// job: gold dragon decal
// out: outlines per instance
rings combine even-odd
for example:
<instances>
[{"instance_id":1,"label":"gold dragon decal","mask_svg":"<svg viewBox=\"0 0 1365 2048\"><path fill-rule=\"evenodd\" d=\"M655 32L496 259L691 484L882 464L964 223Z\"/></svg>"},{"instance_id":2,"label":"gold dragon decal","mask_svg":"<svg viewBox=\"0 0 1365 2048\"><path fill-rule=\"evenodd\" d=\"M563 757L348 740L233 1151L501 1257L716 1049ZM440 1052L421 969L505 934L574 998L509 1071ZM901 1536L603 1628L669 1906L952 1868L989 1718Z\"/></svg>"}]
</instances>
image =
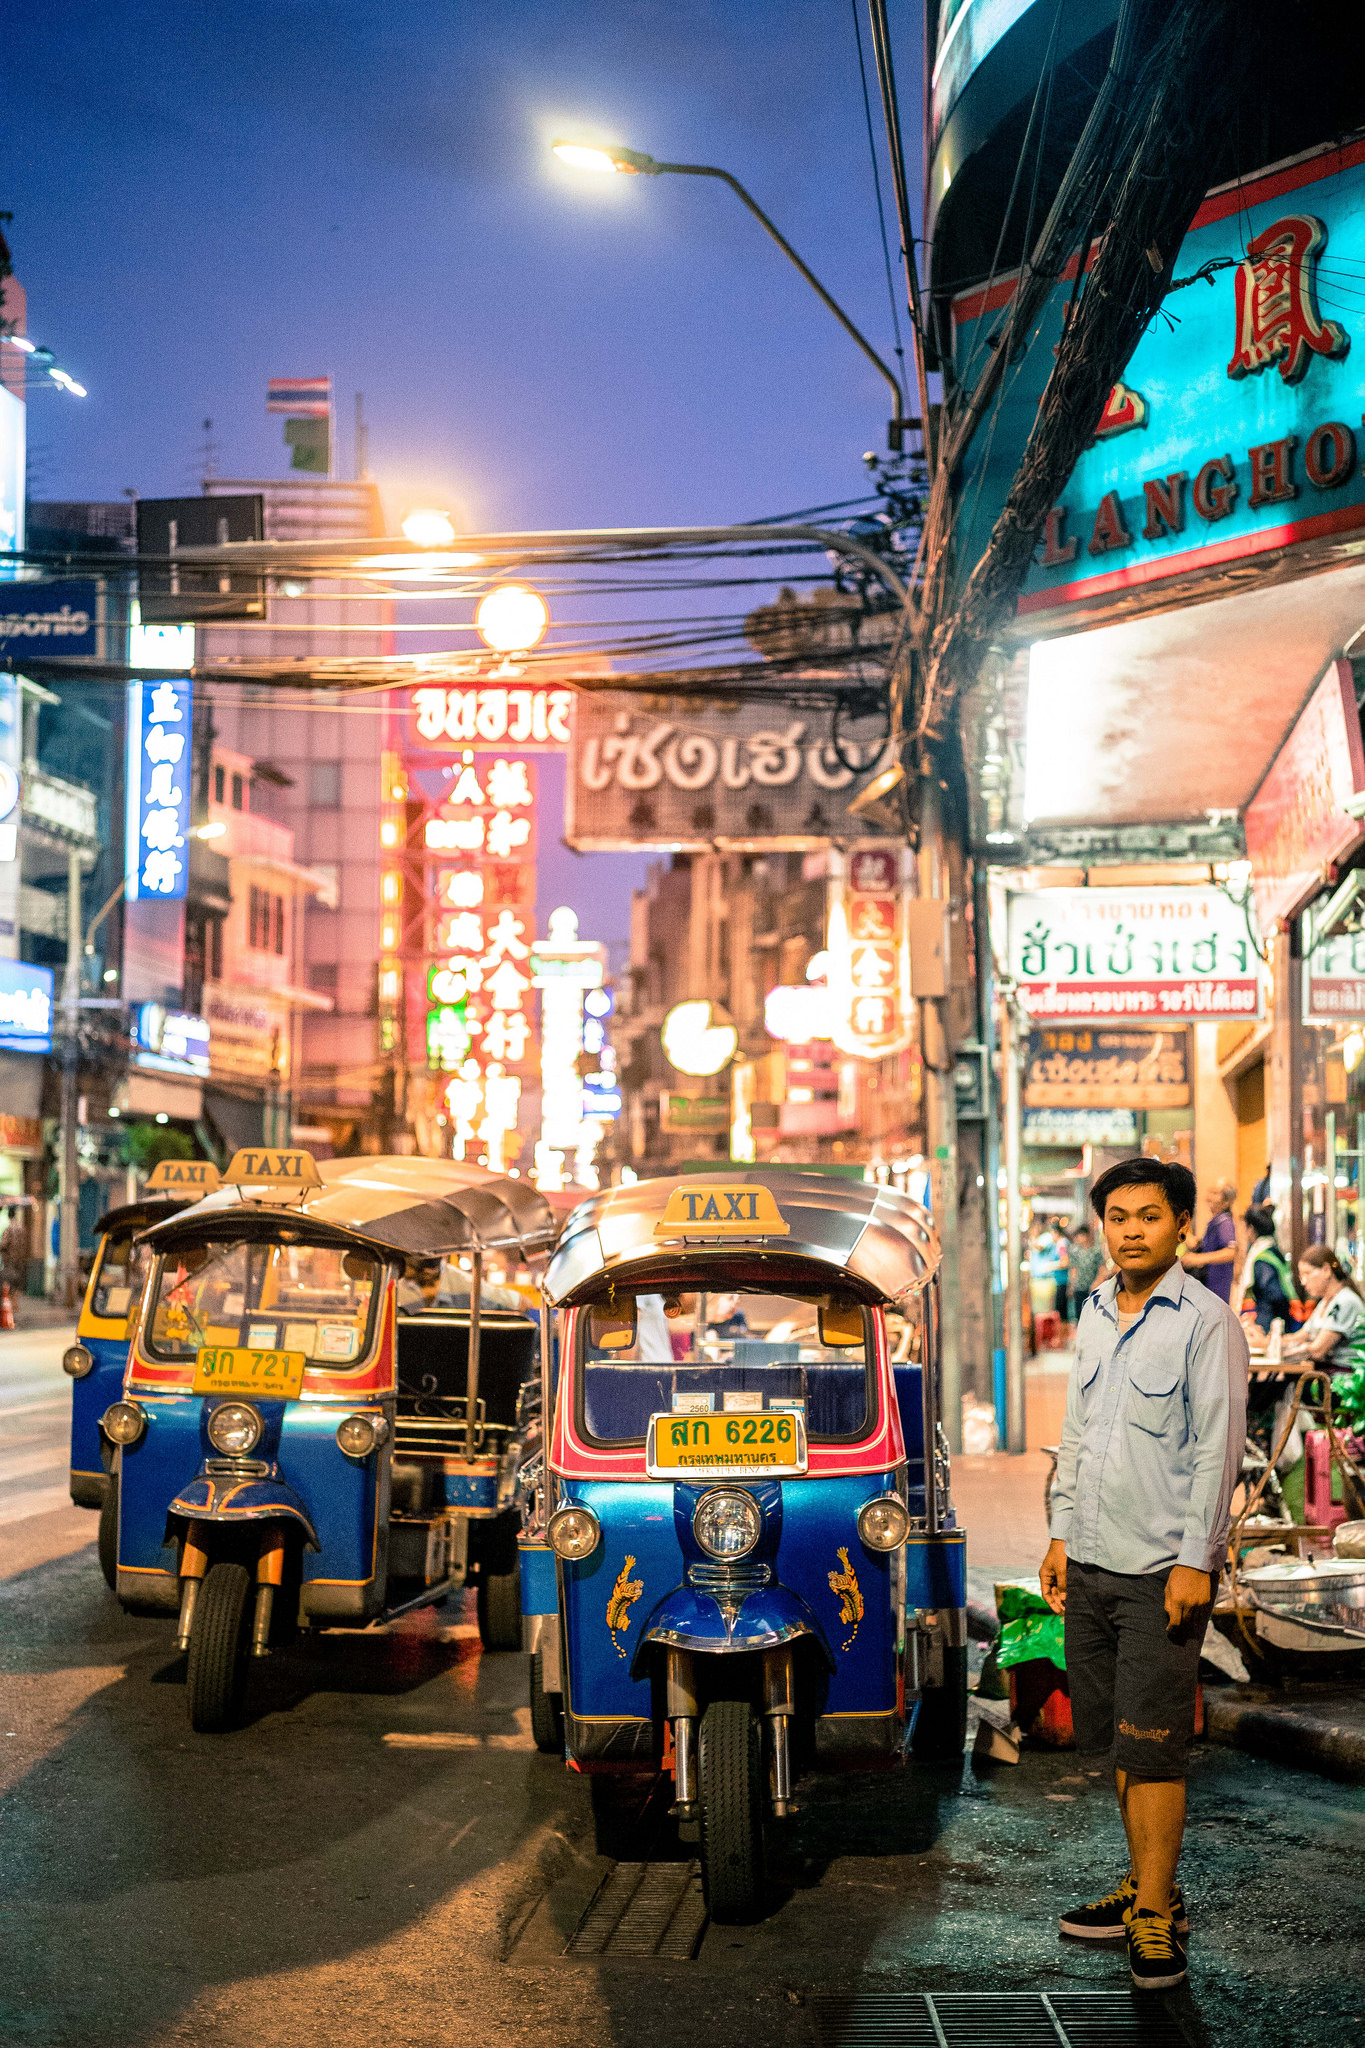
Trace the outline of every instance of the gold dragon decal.
<instances>
[{"instance_id":1,"label":"gold dragon decal","mask_svg":"<svg viewBox=\"0 0 1365 2048\"><path fill-rule=\"evenodd\" d=\"M618 1638L618 1630L623 1633L630 1627L629 1609L643 1594L643 1580L630 1578L630 1573L636 1562L636 1557L628 1554L612 1588L607 1604L606 1621L618 1654L624 1660L628 1653Z\"/></svg>"},{"instance_id":2,"label":"gold dragon decal","mask_svg":"<svg viewBox=\"0 0 1365 2048\"><path fill-rule=\"evenodd\" d=\"M848 1651L855 1639L865 1610L855 1568L851 1564L847 1548L840 1546L836 1554L843 1567L842 1571L831 1571L828 1575L829 1586L841 1599L840 1621L845 1627L852 1626L849 1635L841 1645L842 1651Z\"/></svg>"}]
</instances>

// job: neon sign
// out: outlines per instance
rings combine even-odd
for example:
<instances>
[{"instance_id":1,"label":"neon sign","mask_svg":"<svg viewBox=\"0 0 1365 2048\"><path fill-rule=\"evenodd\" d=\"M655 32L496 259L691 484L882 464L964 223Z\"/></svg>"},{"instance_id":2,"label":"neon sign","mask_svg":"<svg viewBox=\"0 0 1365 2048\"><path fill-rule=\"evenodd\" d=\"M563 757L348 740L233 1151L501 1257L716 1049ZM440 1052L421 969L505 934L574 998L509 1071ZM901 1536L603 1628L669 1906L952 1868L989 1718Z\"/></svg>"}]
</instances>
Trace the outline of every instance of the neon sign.
<instances>
[{"instance_id":1,"label":"neon sign","mask_svg":"<svg viewBox=\"0 0 1365 2048\"><path fill-rule=\"evenodd\" d=\"M569 745L572 690L481 685L468 687L422 686L411 691L411 725L414 742L422 748L447 748L452 744L555 749Z\"/></svg>"},{"instance_id":2,"label":"neon sign","mask_svg":"<svg viewBox=\"0 0 1365 2048\"><path fill-rule=\"evenodd\" d=\"M129 684L127 716L125 873L127 898L180 899L186 896L188 873L187 838L189 827L191 783L189 751L192 726L192 686L186 678L146 683L140 680Z\"/></svg>"}]
</instances>

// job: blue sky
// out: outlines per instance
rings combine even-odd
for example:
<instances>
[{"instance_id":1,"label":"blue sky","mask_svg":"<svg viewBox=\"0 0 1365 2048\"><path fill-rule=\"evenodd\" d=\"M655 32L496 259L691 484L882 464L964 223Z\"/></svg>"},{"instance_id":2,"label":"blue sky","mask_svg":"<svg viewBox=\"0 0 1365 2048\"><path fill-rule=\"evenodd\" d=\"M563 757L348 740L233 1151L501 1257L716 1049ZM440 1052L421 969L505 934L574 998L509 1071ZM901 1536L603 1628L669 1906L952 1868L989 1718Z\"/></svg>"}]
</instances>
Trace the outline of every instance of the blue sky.
<instances>
[{"instance_id":1,"label":"blue sky","mask_svg":"<svg viewBox=\"0 0 1365 2048\"><path fill-rule=\"evenodd\" d=\"M221 473L254 478L283 473L282 421L264 413L267 377L330 373L337 382L342 472L350 473L352 393L364 392L372 466L394 524L414 502L445 502L467 528L731 521L849 496L860 488L862 449L884 445L885 387L731 194L711 181L577 177L548 158L557 134L620 140L658 156L721 164L742 179L885 355L892 340L849 0L524 0L498 5L225 0L48 0L37 9L2 0L7 80L0 197L34 335L90 390L85 402L43 395L31 405L32 494L44 498L174 494L195 486L202 419L212 417ZM917 149L919 4L892 0L907 146ZM634 859L592 856L593 896L622 934Z\"/></svg>"}]
</instances>

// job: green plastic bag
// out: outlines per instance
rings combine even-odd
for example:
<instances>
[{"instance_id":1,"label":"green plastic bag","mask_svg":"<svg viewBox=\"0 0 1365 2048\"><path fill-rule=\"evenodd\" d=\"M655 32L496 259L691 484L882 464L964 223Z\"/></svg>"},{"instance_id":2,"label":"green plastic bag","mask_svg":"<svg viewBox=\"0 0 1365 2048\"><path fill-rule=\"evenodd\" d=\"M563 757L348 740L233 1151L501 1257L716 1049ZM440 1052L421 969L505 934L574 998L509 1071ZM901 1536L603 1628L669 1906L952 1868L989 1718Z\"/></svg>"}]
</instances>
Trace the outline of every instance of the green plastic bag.
<instances>
[{"instance_id":1,"label":"green plastic bag","mask_svg":"<svg viewBox=\"0 0 1365 2048\"><path fill-rule=\"evenodd\" d=\"M1034 1660L1047 1658L1062 1672L1066 1669L1064 1642L1064 1617L1044 1608L1043 1612L1024 1615L1003 1624L995 1651L997 1667L1003 1670Z\"/></svg>"},{"instance_id":2,"label":"green plastic bag","mask_svg":"<svg viewBox=\"0 0 1365 2048\"><path fill-rule=\"evenodd\" d=\"M1365 1432L1365 1366L1357 1366L1349 1373L1332 1381L1332 1392L1334 1419L1339 1425L1344 1420L1354 1434Z\"/></svg>"}]
</instances>

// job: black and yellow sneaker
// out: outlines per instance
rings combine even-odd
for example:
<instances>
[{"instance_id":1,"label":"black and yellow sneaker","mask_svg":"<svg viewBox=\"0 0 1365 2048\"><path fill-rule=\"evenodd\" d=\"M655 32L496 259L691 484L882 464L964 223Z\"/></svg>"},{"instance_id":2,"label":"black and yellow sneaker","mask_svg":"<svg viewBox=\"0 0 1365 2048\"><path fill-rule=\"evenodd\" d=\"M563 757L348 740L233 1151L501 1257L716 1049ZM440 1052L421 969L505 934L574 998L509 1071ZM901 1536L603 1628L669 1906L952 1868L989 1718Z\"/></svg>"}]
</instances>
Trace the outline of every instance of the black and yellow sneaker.
<instances>
[{"instance_id":1,"label":"black and yellow sneaker","mask_svg":"<svg viewBox=\"0 0 1365 2048\"><path fill-rule=\"evenodd\" d=\"M1181 1983L1187 1975L1186 1953L1184 1943L1172 1920L1149 1909L1133 1907L1127 1917L1128 1956L1133 1984L1138 1989L1157 1991L1169 1989Z\"/></svg>"},{"instance_id":2,"label":"black and yellow sneaker","mask_svg":"<svg viewBox=\"0 0 1365 2048\"><path fill-rule=\"evenodd\" d=\"M1104 1898L1073 1909L1059 1919L1059 1931L1068 1937L1092 1940L1121 1940L1127 1933L1127 1916L1136 1899L1136 1887L1130 1874L1116 1889ZM1182 1892L1178 1884L1173 1887L1171 1898L1171 1914L1177 1933L1188 1935L1188 1919Z\"/></svg>"}]
</instances>

